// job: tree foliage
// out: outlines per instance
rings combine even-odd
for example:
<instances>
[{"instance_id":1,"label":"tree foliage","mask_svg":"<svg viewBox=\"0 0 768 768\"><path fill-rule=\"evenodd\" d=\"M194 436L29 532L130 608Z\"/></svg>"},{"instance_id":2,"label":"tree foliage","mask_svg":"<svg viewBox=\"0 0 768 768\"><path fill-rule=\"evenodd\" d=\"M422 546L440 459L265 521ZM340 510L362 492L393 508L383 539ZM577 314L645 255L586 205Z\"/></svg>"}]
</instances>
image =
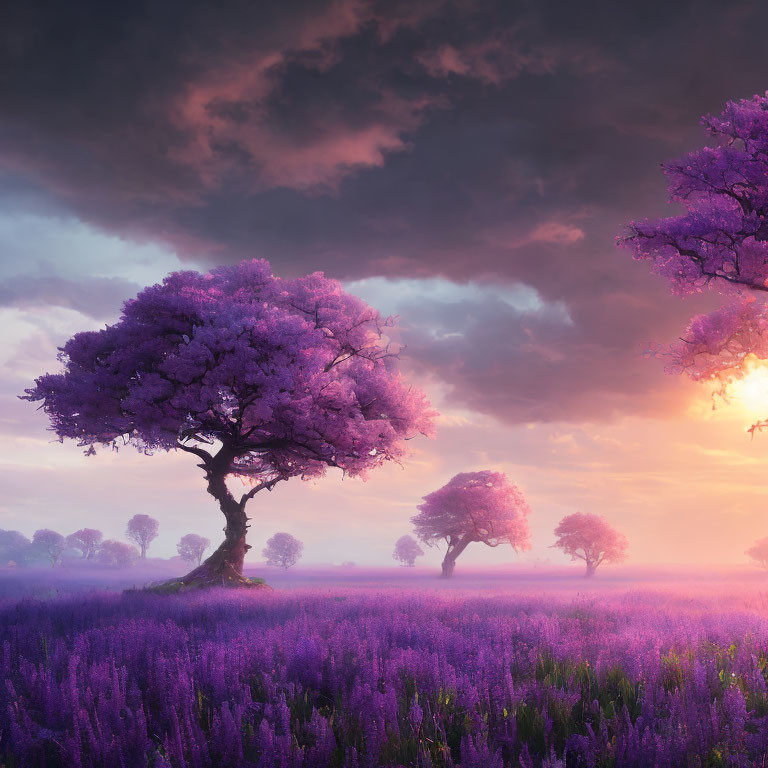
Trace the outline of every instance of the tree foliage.
<instances>
[{"instance_id":1,"label":"tree foliage","mask_svg":"<svg viewBox=\"0 0 768 768\"><path fill-rule=\"evenodd\" d=\"M393 553L393 558L397 561L406 566L414 566L416 558L424 554L423 550L412 536L408 535L404 535L397 540Z\"/></svg>"},{"instance_id":2,"label":"tree foliage","mask_svg":"<svg viewBox=\"0 0 768 768\"><path fill-rule=\"evenodd\" d=\"M70 535L66 538L66 543L68 547L79 550L83 559L92 559L97 553L103 538L102 532L96 529L87 528L83 528Z\"/></svg>"},{"instance_id":3,"label":"tree foliage","mask_svg":"<svg viewBox=\"0 0 768 768\"><path fill-rule=\"evenodd\" d=\"M32 547L47 558L53 567L58 563L65 548L66 544L64 537L59 533L50 529L39 529L33 534L32 543Z\"/></svg>"},{"instance_id":4,"label":"tree foliage","mask_svg":"<svg viewBox=\"0 0 768 768\"><path fill-rule=\"evenodd\" d=\"M27 564L32 554L32 546L30 540L18 531L0 529L0 566L4 566L11 563L15 565L22 565Z\"/></svg>"},{"instance_id":5,"label":"tree foliage","mask_svg":"<svg viewBox=\"0 0 768 768\"><path fill-rule=\"evenodd\" d=\"M731 296L731 302L709 314L695 316L679 340L668 347L654 350L669 359L669 372L685 372L697 380L715 380L722 386L748 372L750 358L768 359L768 311L764 299L768 286L768 96L757 96L727 104L720 116L706 115L701 121L717 143L715 147L705 147L662 165L669 182L670 201L682 205L685 211L680 215L631 223L623 243L632 247L636 258L650 262L653 271L668 279L676 293L685 295L713 287Z\"/></svg>"},{"instance_id":6,"label":"tree foliage","mask_svg":"<svg viewBox=\"0 0 768 768\"><path fill-rule=\"evenodd\" d=\"M159 522L150 516L145 514L135 514L129 521L126 528L126 536L138 545L141 559L146 559L146 553L152 541L158 536L159 530Z\"/></svg>"},{"instance_id":7,"label":"tree foliage","mask_svg":"<svg viewBox=\"0 0 768 768\"><path fill-rule=\"evenodd\" d=\"M100 547L98 553L98 559L102 564L117 568L124 568L134 565L139 555L136 549L132 546L124 542L109 539L103 542Z\"/></svg>"},{"instance_id":8,"label":"tree foliage","mask_svg":"<svg viewBox=\"0 0 768 768\"><path fill-rule=\"evenodd\" d=\"M423 503L418 506L419 512L412 520L418 537L430 547L444 540L448 546L443 566L443 575L451 576L457 556L472 542L481 542L492 548L506 542L516 549L530 549L530 536L527 519L529 507L519 489L509 481L504 473L485 470L457 474L446 485L424 497Z\"/></svg>"},{"instance_id":9,"label":"tree foliage","mask_svg":"<svg viewBox=\"0 0 768 768\"><path fill-rule=\"evenodd\" d=\"M586 565L586 576L592 576L597 568L604 562L619 562L625 558L628 542L624 536L609 525L603 517L595 514L577 512L566 516L559 522L554 532L557 540L553 547L558 548L573 559L582 559Z\"/></svg>"},{"instance_id":10,"label":"tree foliage","mask_svg":"<svg viewBox=\"0 0 768 768\"><path fill-rule=\"evenodd\" d=\"M746 552L747 555L762 567L768 569L768 538L764 538L755 542L753 546L749 548Z\"/></svg>"},{"instance_id":11,"label":"tree foliage","mask_svg":"<svg viewBox=\"0 0 768 768\"><path fill-rule=\"evenodd\" d=\"M199 535L190 533L183 536L177 544L177 552L184 560L194 565L200 565L203 556L206 550L211 544L210 540Z\"/></svg>"},{"instance_id":12,"label":"tree foliage","mask_svg":"<svg viewBox=\"0 0 768 768\"><path fill-rule=\"evenodd\" d=\"M262 551L262 555L265 559L267 565L280 567L287 569L296 564L300 558L304 547L303 543L291 535L285 532L278 532L268 539L265 547Z\"/></svg>"}]
</instances>

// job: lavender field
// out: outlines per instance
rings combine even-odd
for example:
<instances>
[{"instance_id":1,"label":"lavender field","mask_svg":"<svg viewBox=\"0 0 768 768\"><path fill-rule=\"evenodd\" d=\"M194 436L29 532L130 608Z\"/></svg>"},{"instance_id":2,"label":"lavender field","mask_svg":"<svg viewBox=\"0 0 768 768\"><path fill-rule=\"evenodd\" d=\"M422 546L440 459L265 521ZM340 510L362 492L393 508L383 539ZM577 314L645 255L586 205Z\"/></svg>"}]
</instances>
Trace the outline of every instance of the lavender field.
<instances>
[{"instance_id":1,"label":"lavender field","mask_svg":"<svg viewBox=\"0 0 768 768\"><path fill-rule=\"evenodd\" d=\"M768 594L758 576L737 576L693 588L688 584L610 582L610 575L587 588L578 579L523 574L515 590L509 573L457 579L450 589L425 573L405 576L401 570L387 584L379 574L337 575L313 589L304 585L318 573L286 575L273 591L161 595L66 589L53 597L4 597L0 611L0 763L8 768L66 766L191 767L453 766L467 768L514 766L756 766L768 764ZM383 582L377 589L367 586L368 576Z\"/></svg>"}]
</instances>

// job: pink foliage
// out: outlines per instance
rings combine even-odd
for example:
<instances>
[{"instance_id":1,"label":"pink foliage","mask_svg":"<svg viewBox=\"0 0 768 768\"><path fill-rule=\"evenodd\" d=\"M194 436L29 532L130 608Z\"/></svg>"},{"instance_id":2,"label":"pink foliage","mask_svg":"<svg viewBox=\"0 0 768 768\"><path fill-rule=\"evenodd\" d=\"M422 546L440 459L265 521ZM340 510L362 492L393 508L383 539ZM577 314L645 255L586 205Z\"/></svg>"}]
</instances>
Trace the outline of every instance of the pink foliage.
<instances>
[{"instance_id":1,"label":"pink foliage","mask_svg":"<svg viewBox=\"0 0 768 768\"><path fill-rule=\"evenodd\" d=\"M599 565L605 562L619 562L625 558L628 542L623 535L611 527L603 517L595 514L577 512L564 517L557 526L554 532L557 540L553 546L562 550L572 558L584 560L587 568L586 575L591 576Z\"/></svg>"},{"instance_id":2,"label":"pink foliage","mask_svg":"<svg viewBox=\"0 0 768 768\"><path fill-rule=\"evenodd\" d=\"M718 142L715 147L705 147L663 166L669 181L670 200L684 206L684 213L672 217L634 222L629 225L629 235L621 240L634 250L636 258L651 262L653 271L667 278L677 294L688 294L712 287L737 296L733 303L710 314L695 317L680 341L660 353L671 357L670 372L687 372L695 379L717 379L726 382L744 375L744 362L749 354L768 360L768 311L764 302L755 298L768 292L768 96L729 102L720 116L705 116L701 121Z\"/></svg>"},{"instance_id":3,"label":"pink foliage","mask_svg":"<svg viewBox=\"0 0 768 768\"><path fill-rule=\"evenodd\" d=\"M105 540L99 549L98 558L100 562L111 567L119 568L128 567L134 564L139 554L136 549L127 543L114 540Z\"/></svg>"},{"instance_id":4,"label":"pink foliage","mask_svg":"<svg viewBox=\"0 0 768 768\"><path fill-rule=\"evenodd\" d=\"M70 535L66 538L67 546L80 550L82 559L92 559L97 552L101 543L103 536L102 532L96 529L83 528Z\"/></svg>"},{"instance_id":5,"label":"pink foliage","mask_svg":"<svg viewBox=\"0 0 768 768\"><path fill-rule=\"evenodd\" d=\"M443 566L444 575L451 575L456 557L472 542L481 542L493 548L506 541L515 549L529 549L528 505L519 489L509 481L504 473L485 470L457 474L446 485L424 497L423 503L418 506L419 512L412 520L418 537L430 546L444 539L449 546Z\"/></svg>"},{"instance_id":6,"label":"pink foliage","mask_svg":"<svg viewBox=\"0 0 768 768\"><path fill-rule=\"evenodd\" d=\"M408 535L404 535L397 540L393 553L393 558L402 564L408 566L413 566L417 557L422 556L424 552L412 536Z\"/></svg>"},{"instance_id":7,"label":"pink foliage","mask_svg":"<svg viewBox=\"0 0 768 768\"><path fill-rule=\"evenodd\" d=\"M763 567L768 569L768 538L763 538L763 539L756 541L754 545L746 551L747 555Z\"/></svg>"}]
</instances>

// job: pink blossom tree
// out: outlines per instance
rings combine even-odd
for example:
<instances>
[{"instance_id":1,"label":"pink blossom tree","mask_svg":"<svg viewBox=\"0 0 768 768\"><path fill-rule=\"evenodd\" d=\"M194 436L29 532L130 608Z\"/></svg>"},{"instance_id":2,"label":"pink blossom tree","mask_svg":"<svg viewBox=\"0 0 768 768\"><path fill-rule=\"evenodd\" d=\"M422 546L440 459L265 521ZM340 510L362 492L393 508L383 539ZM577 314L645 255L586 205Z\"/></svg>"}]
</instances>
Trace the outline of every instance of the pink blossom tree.
<instances>
[{"instance_id":1,"label":"pink blossom tree","mask_svg":"<svg viewBox=\"0 0 768 768\"><path fill-rule=\"evenodd\" d=\"M55 567L59 561L66 545L64 537L57 532L49 529L39 529L33 534L32 543L32 547L50 560L51 566Z\"/></svg>"},{"instance_id":2,"label":"pink blossom tree","mask_svg":"<svg viewBox=\"0 0 768 768\"><path fill-rule=\"evenodd\" d=\"M141 559L146 559L146 553L152 541L158 536L159 530L159 522L150 516L145 514L135 514L129 521L126 528L126 536L138 545Z\"/></svg>"},{"instance_id":3,"label":"pink blossom tree","mask_svg":"<svg viewBox=\"0 0 768 768\"><path fill-rule=\"evenodd\" d=\"M504 473L486 470L457 474L446 485L424 497L423 503L418 506L419 512L412 520L418 537L430 547L445 540L447 549L442 565L442 577L449 577L453 574L456 560L471 542L481 542L492 548L506 542L516 550L530 549L527 516L530 510L520 490L508 480Z\"/></svg>"},{"instance_id":4,"label":"pink blossom tree","mask_svg":"<svg viewBox=\"0 0 768 768\"><path fill-rule=\"evenodd\" d=\"M204 553L211 543L209 539L195 534L187 534L179 540L177 547L177 552L184 560L198 566L201 564Z\"/></svg>"},{"instance_id":5,"label":"pink blossom tree","mask_svg":"<svg viewBox=\"0 0 768 768\"><path fill-rule=\"evenodd\" d=\"M102 532L96 529L83 528L70 535L66 538L66 542L67 546L80 551L82 559L92 559L97 552L101 543L103 536Z\"/></svg>"},{"instance_id":6,"label":"pink blossom tree","mask_svg":"<svg viewBox=\"0 0 768 768\"><path fill-rule=\"evenodd\" d=\"M554 532L557 540L553 547L561 549L574 560L579 559L586 563L586 577L593 576L598 566L605 562L619 562L625 558L628 542L624 536L609 525L603 517L595 514L577 512L566 516L559 522Z\"/></svg>"},{"instance_id":7,"label":"pink blossom tree","mask_svg":"<svg viewBox=\"0 0 768 768\"><path fill-rule=\"evenodd\" d=\"M424 554L423 550L412 536L408 535L404 535L397 540L393 554L393 558L405 566L414 567L416 558Z\"/></svg>"},{"instance_id":8,"label":"pink blossom tree","mask_svg":"<svg viewBox=\"0 0 768 768\"><path fill-rule=\"evenodd\" d=\"M115 540L105 540L100 546L98 554L98 560L103 564L115 568L124 568L134 565L139 554L135 548L127 543Z\"/></svg>"},{"instance_id":9,"label":"pink blossom tree","mask_svg":"<svg viewBox=\"0 0 768 768\"><path fill-rule=\"evenodd\" d=\"M286 569L290 568L298 562L303 551L303 543L291 535L285 532L278 532L268 539L262 553L267 565L279 567Z\"/></svg>"},{"instance_id":10,"label":"pink blossom tree","mask_svg":"<svg viewBox=\"0 0 768 768\"><path fill-rule=\"evenodd\" d=\"M670 201L682 205L685 211L677 216L633 222L620 242L631 247L636 258L650 262L652 270L669 280L674 291L684 296L713 287L730 296L732 302L710 313L694 317L680 339L667 348L657 347L653 352L669 357L668 373L686 373L696 380L713 380L723 388L749 371L749 358L768 359L768 311L764 298L768 288L768 97L756 95L752 98L728 103L720 116L705 116L701 121L717 143L662 165L669 182ZM757 422L750 431L764 427L766 422Z\"/></svg>"},{"instance_id":11,"label":"pink blossom tree","mask_svg":"<svg viewBox=\"0 0 768 768\"><path fill-rule=\"evenodd\" d=\"M768 569L768 538L764 538L755 542L753 546L746 551L747 555L762 567Z\"/></svg>"},{"instance_id":12,"label":"pink blossom tree","mask_svg":"<svg viewBox=\"0 0 768 768\"><path fill-rule=\"evenodd\" d=\"M24 398L42 404L58 437L74 439L92 455L97 444L116 448L127 442L143 453L178 450L192 454L205 474L207 489L219 505L226 521L224 542L200 566L182 578L183 583L251 584L242 574L248 524L246 505L256 494L292 477L319 477L331 466L358 477L388 461L398 461L405 455L405 439L418 433L431 434L434 413L422 393L408 385L398 372L397 355L385 337L392 323L358 298L346 293L340 284L318 273L292 280L276 279L265 261L252 260L203 274L191 271L174 273L126 303L119 321L103 330L76 334L60 351L63 372L40 376ZM250 483L250 488L236 497L226 480L236 477Z\"/></svg>"}]
</instances>

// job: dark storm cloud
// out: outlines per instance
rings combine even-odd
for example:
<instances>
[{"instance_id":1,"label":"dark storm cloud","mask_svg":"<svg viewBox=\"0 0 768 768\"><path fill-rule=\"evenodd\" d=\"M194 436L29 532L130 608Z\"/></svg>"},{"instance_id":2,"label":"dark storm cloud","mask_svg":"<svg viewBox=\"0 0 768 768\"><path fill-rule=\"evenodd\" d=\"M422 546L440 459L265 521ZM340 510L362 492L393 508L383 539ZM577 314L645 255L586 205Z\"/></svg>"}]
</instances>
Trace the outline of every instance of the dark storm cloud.
<instances>
[{"instance_id":1,"label":"dark storm cloud","mask_svg":"<svg viewBox=\"0 0 768 768\"><path fill-rule=\"evenodd\" d=\"M209 264L253 256L268 257L281 275L321 269L339 278L441 275L456 281L483 278L531 284L546 300L566 303L574 325L527 326L504 310L465 317L461 336L448 341L412 331L421 364L449 382L454 400L514 421L659 410L675 396L677 381L665 379L637 356L643 341L675 335L692 306L679 306L643 268L616 251L612 239L628 218L664 212L664 186L657 163L704 141L697 118L732 99L763 91L768 83L768 59L763 38L768 9L755 3L484 2L372 3L361 0L277 4L176 2L116 4L81 1L67 4L25 3L5 11L0 28L0 163L7 173L6 196L23 180L26 199L64 208L118 234L169 242L182 257Z\"/></svg>"}]
</instances>

